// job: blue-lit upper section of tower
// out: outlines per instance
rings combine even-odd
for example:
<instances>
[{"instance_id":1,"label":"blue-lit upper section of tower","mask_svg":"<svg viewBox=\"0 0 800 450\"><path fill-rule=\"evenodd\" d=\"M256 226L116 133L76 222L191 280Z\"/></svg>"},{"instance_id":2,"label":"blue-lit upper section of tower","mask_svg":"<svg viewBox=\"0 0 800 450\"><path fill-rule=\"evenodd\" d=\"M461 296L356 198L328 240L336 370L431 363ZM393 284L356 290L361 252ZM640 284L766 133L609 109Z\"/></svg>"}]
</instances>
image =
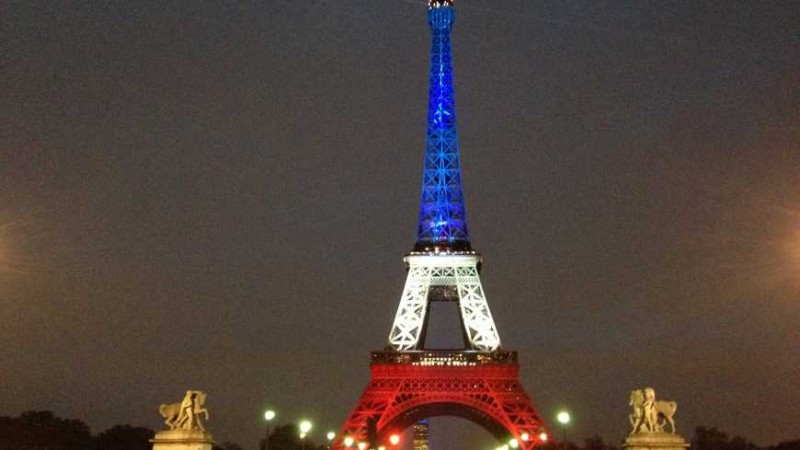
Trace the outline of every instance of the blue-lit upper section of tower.
<instances>
[{"instance_id":1,"label":"blue-lit upper section of tower","mask_svg":"<svg viewBox=\"0 0 800 450\"><path fill-rule=\"evenodd\" d=\"M428 19L432 35L427 134L421 200L415 251L470 251L470 246L464 202L462 193L451 54L450 31L455 19L455 11L452 0L429 0Z\"/></svg>"}]
</instances>

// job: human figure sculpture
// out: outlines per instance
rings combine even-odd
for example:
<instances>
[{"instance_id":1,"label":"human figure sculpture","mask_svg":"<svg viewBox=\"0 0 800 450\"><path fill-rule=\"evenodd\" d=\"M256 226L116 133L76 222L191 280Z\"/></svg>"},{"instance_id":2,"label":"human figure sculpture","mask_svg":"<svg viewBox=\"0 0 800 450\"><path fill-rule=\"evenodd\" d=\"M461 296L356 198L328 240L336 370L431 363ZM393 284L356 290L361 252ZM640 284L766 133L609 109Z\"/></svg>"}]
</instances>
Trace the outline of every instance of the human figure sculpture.
<instances>
[{"instance_id":1,"label":"human figure sculpture","mask_svg":"<svg viewBox=\"0 0 800 450\"><path fill-rule=\"evenodd\" d=\"M658 425L657 420L658 414L656 410L655 390L649 387L644 389L644 400L642 404L642 409L644 417L643 420L644 424L648 431L653 432L663 431Z\"/></svg>"},{"instance_id":2,"label":"human figure sculpture","mask_svg":"<svg viewBox=\"0 0 800 450\"><path fill-rule=\"evenodd\" d=\"M185 395L182 401L177 403L165 404L160 405L159 411L165 419L165 423L171 430L180 429L188 430L197 429L205 432L205 428L200 420L200 414L204 414L205 420L209 420L209 415L208 411L204 406L206 395L203 391L188 390Z\"/></svg>"},{"instance_id":3,"label":"human figure sculpture","mask_svg":"<svg viewBox=\"0 0 800 450\"><path fill-rule=\"evenodd\" d=\"M677 408L677 402L660 401L656 401L655 390L649 387L642 390L635 390L630 392L629 405L633 407L633 412L629 416L629 420L631 424L632 428L630 435L643 432L657 433L658 432L664 432L664 427L668 422L670 425L671 433L675 435L675 427L673 416ZM659 422L660 417L663 421Z\"/></svg>"}]
</instances>

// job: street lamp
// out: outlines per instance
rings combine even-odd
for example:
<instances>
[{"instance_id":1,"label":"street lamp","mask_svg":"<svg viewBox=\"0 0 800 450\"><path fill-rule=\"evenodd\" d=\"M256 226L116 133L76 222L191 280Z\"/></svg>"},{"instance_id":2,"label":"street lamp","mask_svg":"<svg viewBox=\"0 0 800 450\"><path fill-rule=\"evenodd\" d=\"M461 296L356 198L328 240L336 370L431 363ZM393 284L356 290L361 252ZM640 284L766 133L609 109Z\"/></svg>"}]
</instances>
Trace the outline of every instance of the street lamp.
<instances>
[{"instance_id":1,"label":"street lamp","mask_svg":"<svg viewBox=\"0 0 800 450\"><path fill-rule=\"evenodd\" d=\"M267 423L267 430L265 442L265 450L268 450L269 446L269 438L271 434L271 423L272 419L274 419L276 415L275 411L271 410L267 410L264 414L264 418Z\"/></svg>"},{"instance_id":2,"label":"street lamp","mask_svg":"<svg viewBox=\"0 0 800 450\"><path fill-rule=\"evenodd\" d=\"M308 433L311 429L312 428L312 424L309 420L304 420L299 423L300 438L302 442L302 449L305 450L305 438Z\"/></svg>"},{"instance_id":3,"label":"street lamp","mask_svg":"<svg viewBox=\"0 0 800 450\"><path fill-rule=\"evenodd\" d=\"M326 435L326 436L328 443L327 448L330 448L332 444L332 442L336 436L336 433L332 431L329 431Z\"/></svg>"},{"instance_id":4,"label":"street lamp","mask_svg":"<svg viewBox=\"0 0 800 450\"><path fill-rule=\"evenodd\" d=\"M570 422L571 418L570 414L566 411L562 411L557 414L557 420L562 426L563 445L562 443L563 448L566 448L567 432L567 426Z\"/></svg>"}]
</instances>

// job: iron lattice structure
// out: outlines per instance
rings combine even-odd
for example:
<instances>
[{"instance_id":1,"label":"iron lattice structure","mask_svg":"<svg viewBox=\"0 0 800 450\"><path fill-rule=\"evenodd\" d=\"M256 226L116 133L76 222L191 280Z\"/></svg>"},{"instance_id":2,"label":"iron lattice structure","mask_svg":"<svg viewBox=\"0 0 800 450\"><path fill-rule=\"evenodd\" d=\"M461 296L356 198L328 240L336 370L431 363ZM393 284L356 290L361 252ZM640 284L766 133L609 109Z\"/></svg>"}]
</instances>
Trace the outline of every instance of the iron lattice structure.
<instances>
[{"instance_id":1,"label":"iron lattice structure","mask_svg":"<svg viewBox=\"0 0 800 450\"><path fill-rule=\"evenodd\" d=\"M428 13L428 20L432 34L427 135L417 236L415 251L430 251L437 248L452 250L469 250L470 245L465 208L462 191L453 79L450 33L455 17L455 11L450 2L441 1L431 3Z\"/></svg>"},{"instance_id":2,"label":"iron lattice structure","mask_svg":"<svg viewBox=\"0 0 800 450\"><path fill-rule=\"evenodd\" d=\"M471 350L493 351L500 347L500 339L486 300L479 276L478 267L481 258L476 254L463 255L456 254L412 255L405 257L409 270L400 303L389 338L389 347L400 351L421 349L424 340L430 302L435 301L458 301L464 340L466 349Z\"/></svg>"},{"instance_id":3,"label":"iron lattice structure","mask_svg":"<svg viewBox=\"0 0 800 450\"><path fill-rule=\"evenodd\" d=\"M450 40L450 32L455 16L452 0L430 0L427 20L432 30L432 43L427 142L417 239L413 251L405 257L408 275L385 351L372 352L370 381L331 447L336 450L367 443L372 448L387 446L391 435L402 431L423 418L441 415L459 416L480 424L501 441L516 440L520 449L529 450L547 440L550 436L519 381L519 369L516 352L503 350L479 277L481 257L471 249L461 186L459 154L454 103ZM458 302L464 348L459 350L433 350L424 348L430 302Z\"/></svg>"},{"instance_id":4,"label":"iron lattice structure","mask_svg":"<svg viewBox=\"0 0 800 450\"><path fill-rule=\"evenodd\" d=\"M481 425L502 443L516 438L519 448L529 450L547 441L549 434L519 381L516 352L421 351L409 352L382 351L372 353L371 378L363 394L333 444L333 449L346 449L345 440L356 445L361 442L369 443L369 448L387 447L391 434L399 433L423 418L444 415L461 417Z\"/></svg>"}]
</instances>

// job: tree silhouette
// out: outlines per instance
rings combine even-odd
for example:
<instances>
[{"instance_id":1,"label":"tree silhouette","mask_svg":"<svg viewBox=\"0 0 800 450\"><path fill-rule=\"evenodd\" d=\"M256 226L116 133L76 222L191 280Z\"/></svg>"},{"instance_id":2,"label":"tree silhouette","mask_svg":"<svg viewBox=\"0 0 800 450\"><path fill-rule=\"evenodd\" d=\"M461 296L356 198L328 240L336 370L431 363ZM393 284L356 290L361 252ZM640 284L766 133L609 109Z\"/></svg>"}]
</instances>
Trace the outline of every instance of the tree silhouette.
<instances>
[{"instance_id":1,"label":"tree silhouette","mask_svg":"<svg viewBox=\"0 0 800 450\"><path fill-rule=\"evenodd\" d=\"M766 447L765 450L800 450L800 439L796 439L798 440L784 441L777 444L777 445Z\"/></svg>"},{"instance_id":2,"label":"tree silhouette","mask_svg":"<svg viewBox=\"0 0 800 450\"><path fill-rule=\"evenodd\" d=\"M592 437L584 439L584 445L583 450L617 450L617 447L605 443L600 436L596 435Z\"/></svg>"},{"instance_id":3,"label":"tree silhouette","mask_svg":"<svg viewBox=\"0 0 800 450\"><path fill-rule=\"evenodd\" d=\"M212 446L212 450L244 450L240 446L234 443L228 442L222 442L224 443L217 445Z\"/></svg>"},{"instance_id":4,"label":"tree silhouette","mask_svg":"<svg viewBox=\"0 0 800 450\"><path fill-rule=\"evenodd\" d=\"M59 450L83 450L92 448L93 442L88 425L78 420L57 418L51 411L29 411L23 413L19 418L5 417L0 417L0 450L32 450L36 449Z\"/></svg>"},{"instance_id":5,"label":"tree silhouette","mask_svg":"<svg viewBox=\"0 0 800 450\"><path fill-rule=\"evenodd\" d=\"M150 442L154 435L153 431L149 429L141 427L133 427L129 425L117 425L99 434L95 439L95 450L151 450L153 445Z\"/></svg>"},{"instance_id":6,"label":"tree silhouette","mask_svg":"<svg viewBox=\"0 0 800 450\"><path fill-rule=\"evenodd\" d=\"M758 450L759 447L741 437L737 436L729 438L727 434L719 430L715 427L708 428L700 426L695 429L694 436L691 443L693 450Z\"/></svg>"},{"instance_id":7,"label":"tree silhouette","mask_svg":"<svg viewBox=\"0 0 800 450\"><path fill-rule=\"evenodd\" d=\"M301 441L299 430L296 425L290 424L276 427L269 436L269 445L268 450L316 450L320 448L312 440L307 437ZM261 439L259 443L259 450L265 450L265 439Z\"/></svg>"}]
</instances>

